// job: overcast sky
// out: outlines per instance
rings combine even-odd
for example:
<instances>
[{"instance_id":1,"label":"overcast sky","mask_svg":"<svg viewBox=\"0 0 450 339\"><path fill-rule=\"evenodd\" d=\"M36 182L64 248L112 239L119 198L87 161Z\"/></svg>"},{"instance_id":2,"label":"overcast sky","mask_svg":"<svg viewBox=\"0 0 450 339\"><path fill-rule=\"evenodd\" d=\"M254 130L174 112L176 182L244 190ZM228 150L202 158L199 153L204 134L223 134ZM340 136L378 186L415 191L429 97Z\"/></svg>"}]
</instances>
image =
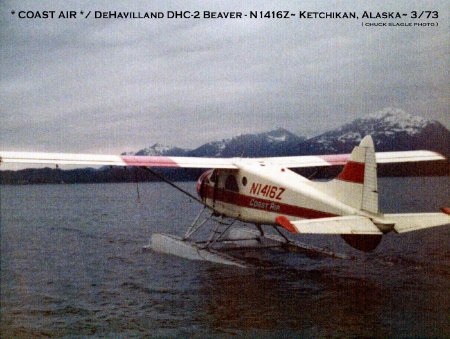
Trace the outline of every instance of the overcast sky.
<instances>
[{"instance_id":1,"label":"overcast sky","mask_svg":"<svg viewBox=\"0 0 450 339\"><path fill-rule=\"evenodd\" d=\"M398 107L410 113L439 120L449 128L449 41L448 1L421 2L345 2L315 1L252 3L210 1L207 5L196 2L126 2L94 1L52 2L38 1L0 2L0 145L2 150L32 151L112 153L139 149L157 142L164 144L192 148L209 141L282 127L300 135L311 136L389 106ZM430 10L439 11L438 27L411 28L361 27L362 20L266 20L262 19L224 20L170 20L166 19L140 20L88 19L62 20L20 19L10 11L28 10L141 11L194 10L241 11L270 9L325 11Z\"/></svg>"}]
</instances>

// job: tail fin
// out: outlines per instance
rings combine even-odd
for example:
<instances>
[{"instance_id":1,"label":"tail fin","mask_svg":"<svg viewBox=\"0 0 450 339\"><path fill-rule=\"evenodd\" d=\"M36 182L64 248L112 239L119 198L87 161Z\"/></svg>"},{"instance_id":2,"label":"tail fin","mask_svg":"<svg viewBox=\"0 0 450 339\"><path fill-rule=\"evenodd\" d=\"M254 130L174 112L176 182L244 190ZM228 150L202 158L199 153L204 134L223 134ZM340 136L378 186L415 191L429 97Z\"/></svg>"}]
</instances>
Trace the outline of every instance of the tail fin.
<instances>
[{"instance_id":1,"label":"tail fin","mask_svg":"<svg viewBox=\"0 0 450 339\"><path fill-rule=\"evenodd\" d=\"M378 213L377 168L373 141L370 134L362 139L359 145L354 148L348 161L339 175L332 181L325 183L321 183L321 188L337 197L341 201L357 209L373 213Z\"/></svg>"}]
</instances>

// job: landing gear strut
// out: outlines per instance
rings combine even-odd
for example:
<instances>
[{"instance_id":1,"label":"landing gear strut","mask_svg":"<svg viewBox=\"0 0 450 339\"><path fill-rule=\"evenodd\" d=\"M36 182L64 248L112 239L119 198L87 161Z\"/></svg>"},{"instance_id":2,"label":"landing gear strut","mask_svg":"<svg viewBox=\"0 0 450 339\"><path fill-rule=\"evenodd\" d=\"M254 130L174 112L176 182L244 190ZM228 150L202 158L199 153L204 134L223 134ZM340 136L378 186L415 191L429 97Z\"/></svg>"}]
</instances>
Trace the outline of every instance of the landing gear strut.
<instances>
[{"instance_id":1,"label":"landing gear strut","mask_svg":"<svg viewBox=\"0 0 450 339\"><path fill-rule=\"evenodd\" d=\"M246 261L230 254L232 251L248 249L254 250L258 249L281 248L290 252L297 252L310 253L315 255L330 256L336 258L348 259L348 256L299 242L291 240L284 235L276 226L273 226L276 231L279 235L266 233L260 224L256 224L256 230L239 225L237 228L235 225L236 219L227 220L221 217L214 216L214 212L208 213L204 213L207 208L203 208L194 219L192 223L188 228L183 237L168 234L156 233L152 235L150 244L143 248L147 250L150 249L154 251L174 255L193 260L200 260L241 267L255 266ZM212 222L212 227L206 240L198 240L194 239L194 234L200 238L199 232Z\"/></svg>"}]
</instances>

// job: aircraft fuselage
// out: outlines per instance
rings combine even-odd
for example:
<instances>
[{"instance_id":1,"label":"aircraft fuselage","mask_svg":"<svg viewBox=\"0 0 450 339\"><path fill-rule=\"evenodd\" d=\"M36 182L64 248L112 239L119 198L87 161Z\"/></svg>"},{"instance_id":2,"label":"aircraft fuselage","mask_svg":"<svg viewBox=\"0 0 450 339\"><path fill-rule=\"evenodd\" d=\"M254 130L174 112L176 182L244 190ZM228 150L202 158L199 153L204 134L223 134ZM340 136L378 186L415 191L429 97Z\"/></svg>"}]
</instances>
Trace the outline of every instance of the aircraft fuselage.
<instances>
[{"instance_id":1,"label":"aircraft fuselage","mask_svg":"<svg viewBox=\"0 0 450 339\"><path fill-rule=\"evenodd\" d=\"M257 224L268 224L273 225L277 224L275 220L278 216L285 216L289 219L313 219L356 214L357 210L345 204L316 188L312 182L304 177L286 168L265 164L247 165L242 163L237 170L231 169L211 170L204 173L197 182L197 191L202 200L218 214Z\"/></svg>"}]
</instances>

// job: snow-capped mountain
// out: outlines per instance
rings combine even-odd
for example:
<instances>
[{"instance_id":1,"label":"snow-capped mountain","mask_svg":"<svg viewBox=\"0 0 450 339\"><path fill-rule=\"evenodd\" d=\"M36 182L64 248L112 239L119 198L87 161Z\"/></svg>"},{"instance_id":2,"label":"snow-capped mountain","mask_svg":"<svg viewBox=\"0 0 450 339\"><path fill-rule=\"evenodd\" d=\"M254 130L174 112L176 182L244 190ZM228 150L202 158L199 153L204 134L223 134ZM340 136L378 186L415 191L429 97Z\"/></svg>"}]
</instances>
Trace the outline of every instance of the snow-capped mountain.
<instances>
[{"instance_id":1,"label":"snow-capped mountain","mask_svg":"<svg viewBox=\"0 0 450 339\"><path fill-rule=\"evenodd\" d=\"M167 146L157 143L155 143L155 144L147 148L145 148L137 152L136 155L147 155L151 156L162 155L171 149L172 147Z\"/></svg>"},{"instance_id":2,"label":"snow-capped mountain","mask_svg":"<svg viewBox=\"0 0 450 339\"><path fill-rule=\"evenodd\" d=\"M221 155L225 157L236 156L250 157L261 156L270 156L271 154L284 155L292 147L305 141L305 138L297 136L283 128L278 128L278 129L267 132L255 134L246 134L235 137L231 139L221 153Z\"/></svg>"},{"instance_id":3,"label":"snow-capped mountain","mask_svg":"<svg viewBox=\"0 0 450 339\"><path fill-rule=\"evenodd\" d=\"M157 143L156 143L151 146L140 150L138 152L132 153L134 152L128 152L122 154L124 155L135 155L158 156L180 156L184 155L189 151L178 147L168 146L167 146Z\"/></svg>"},{"instance_id":4,"label":"snow-capped mountain","mask_svg":"<svg viewBox=\"0 0 450 339\"><path fill-rule=\"evenodd\" d=\"M431 121L421 117L411 115L400 109L392 108L385 108L385 109L378 111L367 116L356 120L351 123L344 125L337 129L326 133L313 139L320 143L325 143L334 142L330 136L336 137L341 142L346 142L350 141L358 142L366 135L370 134L375 140L378 137L391 136L397 133L405 133L409 135L413 135L421 132Z\"/></svg>"},{"instance_id":5,"label":"snow-capped mountain","mask_svg":"<svg viewBox=\"0 0 450 339\"><path fill-rule=\"evenodd\" d=\"M280 128L267 132L255 134L245 134L229 139L208 143L203 145L189 153L189 155L194 156L230 157L239 156L245 157L268 156L272 154L283 155L287 152L289 148L305 141L305 138L297 136L283 128Z\"/></svg>"},{"instance_id":6,"label":"snow-capped mountain","mask_svg":"<svg viewBox=\"0 0 450 339\"><path fill-rule=\"evenodd\" d=\"M231 139L224 139L220 141L215 141L207 143L189 152L190 157L191 156L208 157L221 157L223 153Z\"/></svg>"},{"instance_id":7,"label":"snow-capped mountain","mask_svg":"<svg viewBox=\"0 0 450 339\"><path fill-rule=\"evenodd\" d=\"M189 150L157 144L134 153L138 155L196 156L201 157L246 157L303 155L317 154L348 153L366 135L372 135L377 151L393 151L423 149L434 150L446 155L450 155L450 131L438 122L409 114L398 108L386 108L309 139L295 135L282 127L268 132L253 134L244 134L231 138L207 143L193 150Z\"/></svg>"},{"instance_id":8,"label":"snow-capped mountain","mask_svg":"<svg viewBox=\"0 0 450 339\"><path fill-rule=\"evenodd\" d=\"M308 140L309 148L315 152L320 153L328 152L331 153L343 153L348 152L366 135L371 135L374 140L377 151L386 151L422 149L436 150L448 155L450 148L450 132L440 123L436 121L427 119L409 114L400 109L394 108L386 108L369 115L363 118L357 119L334 130L332 130Z\"/></svg>"}]
</instances>

